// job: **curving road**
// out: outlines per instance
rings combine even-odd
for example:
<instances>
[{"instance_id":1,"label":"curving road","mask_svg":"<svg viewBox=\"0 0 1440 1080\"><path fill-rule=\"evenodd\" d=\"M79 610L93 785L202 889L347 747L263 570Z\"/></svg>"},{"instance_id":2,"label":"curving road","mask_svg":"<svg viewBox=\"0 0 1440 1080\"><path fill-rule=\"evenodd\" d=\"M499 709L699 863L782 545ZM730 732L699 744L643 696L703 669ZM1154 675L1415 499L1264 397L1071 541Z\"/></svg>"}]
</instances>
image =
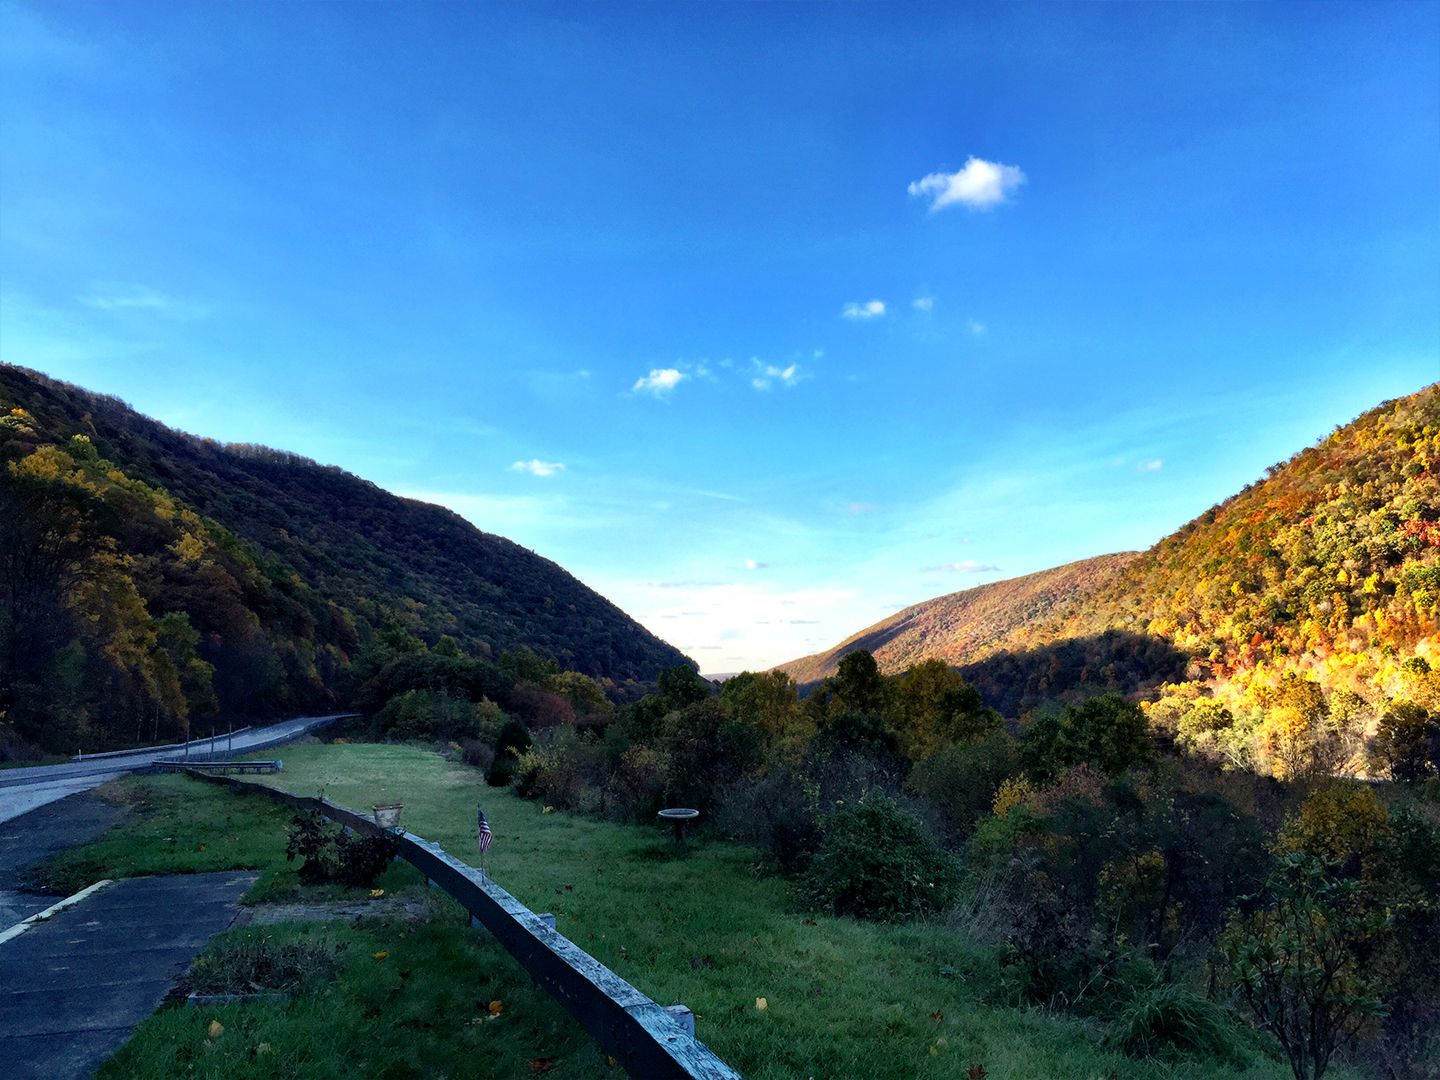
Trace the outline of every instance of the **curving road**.
<instances>
[{"instance_id":1,"label":"curving road","mask_svg":"<svg viewBox=\"0 0 1440 1080\"><path fill-rule=\"evenodd\" d=\"M0 770L0 823L48 803L94 787L116 777L148 766L161 759L174 759L184 756L184 747L146 749L52 765ZM262 728L253 728L230 736L222 735L209 739L197 739L189 743L190 756L202 760L213 752L217 756L248 753L283 744L333 722L357 714L343 713L323 716L298 718Z\"/></svg>"}]
</instances>

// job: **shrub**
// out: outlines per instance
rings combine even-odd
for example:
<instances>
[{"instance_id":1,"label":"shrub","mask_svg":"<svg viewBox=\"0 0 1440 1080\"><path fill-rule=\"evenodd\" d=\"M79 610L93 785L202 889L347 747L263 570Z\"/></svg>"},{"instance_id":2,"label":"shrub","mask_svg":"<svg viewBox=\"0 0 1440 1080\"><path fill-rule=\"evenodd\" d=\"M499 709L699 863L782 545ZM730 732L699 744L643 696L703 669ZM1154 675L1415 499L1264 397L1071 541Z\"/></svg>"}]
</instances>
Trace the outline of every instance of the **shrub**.
<instances>
[{"instance_id":1,"label":"shrub","mask_svg":"<svg viewBox=\"0 0 1440 1080\"><path fill-rule=\"evenodd\" d=\"M972 832L977 821L989 812L1001 784L1019 768L1015 741L1003 732L998 731L972 743L948 747L916 764L908 784L937 813L944 838L951 843L959 842Z\"/></svg>"},{"instance_id":2,"label":"shrub","mask_svg":"<svg viewBox=\"0 0 1440 1080\"><path fill-rule=\"evenodd\" d=\"M494 749L490 744L478 739L461 739L461 756L464 763L479 770L488 772L494 761L495 757Z\"/></svg>"},{"instance_id":3,"label":"shrub","mask_svg":"<svg viewBox=\"0 0 1440 1080\"><path fill-rule=\"evenodd\" d=\"M507 720L501 728L495 743L493 761L485 779L489 785L499 787L508 786L513 779L519 757L531 747L530 733L524 723L517 719L513 718Z\"/></svg>"},{"instance_id":4,"label":"shrub","mask_svg":"<svg viewBox=\"0 0 1440 1080\"><path fill-rule=\"evenodd\" d=\"M825 823L825 835L806 875L806 890L815 903L837 914L888 921L927 914L948 906L954 894L957 873L951 859L925 831L920 821L883 792L872 791L856 803L845 805L832 812Z\"/></svg>"},{"instance_id":5,"label":"shrub","mask_svg":"<svg viewBox=\"0 0 1440 1080\"><path fill-rule=\"evenodd\" d=\"M575 809L579 807L583 791L597 773L602 752L595 744L586 742L571 729L564 728L543 732L535 744L518 759L514 781L517 794L527 798L538 798L561 809Z\"/></svg>"},{"instance_id":6,"label":"shrub","mask_svg":"<svg viewBox=\"0 0 1440 1080\"><path fill-rule=\"evenodd\" d=\"M819 807L819 785L801 772L789 768L774 770L767 774L737 784L727 793L719 814L719 824L724 832L758 849L772 861L783 874L802 873L809 865L822 837Z\"/></svg>"},{"instance_id":7,"label":"shrub","mask_svg":"<svg viewBox=\"0 0 1440 1080\"><path fill-rule=\"evenodd\" d=\"M387 835L364 836L352 833L338 825L330 829L321 815L313 810L294 817L288 831L286 858L290 862L299 855L303 860L297 874L303 884L336 883L354 887L368 887L387 867L398 851L398 841Z\"/></svg>"},{"instance_id":8,"label":"shrub","mask_svg":"<svg viewBox=\"0 0 1440 1080\"><path fill-rule=\"evenodd\" d=\"M607 788L614 813L624 820L648 820L663 807L664 795L669 779L669 759L662 750L642 744L633 744L622 752L616 768L609 780Z\"/></svg>"}]
</instances>

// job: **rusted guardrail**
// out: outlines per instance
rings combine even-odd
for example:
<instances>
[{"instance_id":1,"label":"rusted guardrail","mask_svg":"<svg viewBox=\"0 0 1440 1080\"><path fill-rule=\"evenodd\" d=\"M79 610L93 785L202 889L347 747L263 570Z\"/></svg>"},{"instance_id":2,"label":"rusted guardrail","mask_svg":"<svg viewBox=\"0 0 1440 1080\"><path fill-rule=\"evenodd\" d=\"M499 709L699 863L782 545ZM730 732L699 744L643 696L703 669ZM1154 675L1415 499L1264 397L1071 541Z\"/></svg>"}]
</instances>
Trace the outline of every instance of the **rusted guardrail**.
<instances>
[{"instance_id":1,"label":"rusted guardrail","mask_svg":"<svg viewBox=\"0 0 1440 1080\"><path fill-rule=\"evenodd\" d=\"M694 1037L672 1010L659 1005L555 930L547 919L535 913L477 869L446 853L440 846L408 832L390 833L400 842L399 856L417 868L430 882L452 896L514 956L537 984L547 990L632 1077L648 1080L741 1080L740 1075ZM320 798L294 795L268 786L196 770L187 771L196 778L265 796L288 806L316 810L327 818L368 836L383 832L369 816Z\"/></svg>"}]
</instances>

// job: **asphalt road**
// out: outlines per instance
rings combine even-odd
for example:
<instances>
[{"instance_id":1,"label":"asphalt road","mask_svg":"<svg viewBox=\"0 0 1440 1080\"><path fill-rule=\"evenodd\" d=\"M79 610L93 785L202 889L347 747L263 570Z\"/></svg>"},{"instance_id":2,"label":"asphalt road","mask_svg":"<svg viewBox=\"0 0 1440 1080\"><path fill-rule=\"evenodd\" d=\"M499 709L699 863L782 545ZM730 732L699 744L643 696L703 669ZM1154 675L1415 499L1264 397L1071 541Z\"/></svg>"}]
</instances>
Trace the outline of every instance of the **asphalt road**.
<instances>
[{"instance_id":1,"label":"asphalt road","mask_svg":"<svg viewBox=\"0 0 1440 1080\"><path fill-rule=\"evenodd\" d=\"M183 757L184 751L175 747L161 750L138 750L120 755L52 765L0 770L0 824L45 804L94 787L118 776L153 764L156 760ZM315 717L304 717L261 728L253 728L230 737L194 740L190 744L190 757L249 753L285 743L351 714L346 713Z\"/></svg>"}]
</instances>

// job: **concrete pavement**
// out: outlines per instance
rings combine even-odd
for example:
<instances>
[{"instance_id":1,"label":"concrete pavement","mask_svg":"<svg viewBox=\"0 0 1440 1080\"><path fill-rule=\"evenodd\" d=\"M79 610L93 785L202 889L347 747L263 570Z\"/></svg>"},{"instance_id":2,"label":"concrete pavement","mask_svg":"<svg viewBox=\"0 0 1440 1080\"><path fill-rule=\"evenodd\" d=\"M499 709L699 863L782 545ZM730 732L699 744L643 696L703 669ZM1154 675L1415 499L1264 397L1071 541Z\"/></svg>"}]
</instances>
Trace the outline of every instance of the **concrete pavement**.
<instances>
[{"instance_id":1,"label":"concrete pavement","mask_svg":"<svg viewBox=\"0 0 1440 1080\"><path fill-rule=\"evenodd\" d=\"M24 871L33 865L67 848L90 841L118 823L125 816L121 808L94 795L80 795L54 802L12 820L0 822L0 932L54 903L61 897L20 890Z\"/></svg>"},{"instance_id":2,"label":"concrete pavement","mask_svg":"<svg viewBox=\"0 0 1440 1080\"><path fill-rule=\"evenodd\" d=\"M216 934L230 926L238 912L238 900L258 875L249 871L123 879L115 882L0 945L0 1061L4 1061L7 1080L63 1080L88 1076L129 1037L134 1028L158 1007L199 950Z\"/></svg>"}]
</instances>

